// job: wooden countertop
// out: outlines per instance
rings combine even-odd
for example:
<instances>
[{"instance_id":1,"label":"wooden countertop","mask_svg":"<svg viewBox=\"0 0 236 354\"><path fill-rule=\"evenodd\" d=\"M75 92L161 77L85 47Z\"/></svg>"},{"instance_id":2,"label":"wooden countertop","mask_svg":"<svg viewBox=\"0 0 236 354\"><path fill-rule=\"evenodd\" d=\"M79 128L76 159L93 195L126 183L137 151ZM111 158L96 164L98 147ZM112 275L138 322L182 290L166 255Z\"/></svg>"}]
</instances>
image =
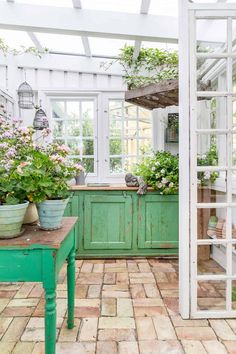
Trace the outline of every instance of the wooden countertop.
<instances>
[{"instance_id":1,"label":"wooden countertop","mask_svg":"<svg viewBox=\"0 0 236 354\"><path fill-rule=\"evenodd\" d=\"M23 232L22 236L14 238L4 239L0 239L0 249L9 248L9 247L14 248L19 248L32 247L36 248L36 244L39 248L48 247L58 249L78 219L77 217L64 217L62 220L62 227L56 230L50 231L41 230L36 224L32 225L23 225L24 232Z\"/></svg>"},{"instance_id":2,"label":"wooden countertop","mask_svg":"<svg viewBox=\"0 0 236 354\"><path fill-rule=\"evenodd\" d=\"M138 187L128 187L125 185L120 185L112 184L109 186L88 186L86 185L82 186L78 185L74 185L70 186L70 190L72 191L76 191L97 190L105 190L110 191L114 190L120 191L118 190L125 191L137 191L138 189ZM149 187L148 188L149 191L154 191L153 188Z\"/></svg>"}]
</instances>

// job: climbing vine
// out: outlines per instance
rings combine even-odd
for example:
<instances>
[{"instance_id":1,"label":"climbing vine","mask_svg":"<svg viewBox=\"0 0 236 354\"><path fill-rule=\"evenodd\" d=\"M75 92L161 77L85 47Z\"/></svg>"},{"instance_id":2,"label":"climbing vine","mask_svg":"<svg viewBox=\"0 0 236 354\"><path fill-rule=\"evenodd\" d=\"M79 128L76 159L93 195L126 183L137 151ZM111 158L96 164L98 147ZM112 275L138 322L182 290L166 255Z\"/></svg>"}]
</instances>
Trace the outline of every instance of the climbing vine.
<instances>
[{"instance_id":1,"label":"climbing vine","mask_svg":"<svg viewBox=\"0 0 236 354\"><path fill-rule=\"evenodd\" d=\"M123 69L125 82L127 83L129 89L144 86L151 83L157 83L163 80L172 79L178 79L178 55L177 51L170 51L162 49L154 48L141 48L138 57L134 60L134 46L129 46L125 45L124 47L120 49L120 52L117 58L109 62L102 63L102 65L106 70L113 64L117 62L121 65Z\"/></svg>"},{"instance_id":2,"label":"climbing vine","mask_svg":"<svg viewBox=\"0 0 236 354\"><path fill-rule=\"evenodd\" d=\"M33 46L28 47L22 46L20 46L20 49L11 48L4 40L3 38L0 38L0 52L1 52L5 55L9 54L16 55L27 54L31 54L37 56L41 58L43 54L49 53L47 52L50 51L46 48L44 48L41 50Z\"/></svg>"}]
</instances>

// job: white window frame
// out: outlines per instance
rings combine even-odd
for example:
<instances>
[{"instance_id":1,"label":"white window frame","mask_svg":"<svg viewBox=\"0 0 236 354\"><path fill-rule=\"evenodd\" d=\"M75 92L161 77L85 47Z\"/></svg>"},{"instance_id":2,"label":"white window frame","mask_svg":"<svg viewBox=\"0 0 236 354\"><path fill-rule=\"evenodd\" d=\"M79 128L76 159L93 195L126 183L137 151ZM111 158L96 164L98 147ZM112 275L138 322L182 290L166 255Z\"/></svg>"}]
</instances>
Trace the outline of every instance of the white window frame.
<instances>
[{"instance_id":1,"label":"white window frame","mask_svg":"<svg viewBox=\"0 0 236 354\"><path fill-rule=\"evenodd\" d=\"M94 102L94 140L93 138L94 144L94 173L88 173L87 180L92 182L93 181L98 178L98 94L91 93L80 93L76 95L70 94L69 92L66 94L62 94L56 93L49 96L48 97L48 105L49 111L48 109L49 115L49 126L50 130L52 127L52 123L53 119L52 114L52 101L57 100L72 101L93 100Z\"/></svg>"},{"instance_id":2,"label":"white window frame","mask_svg":"<svg viewBox=\"0 0 236 354\"><path fill-rule=\"evenodd\" d=\"M109 158L110 158L109 151L109 101L112 100L124 100L124 93L107 93L103 95L104 117L105 124L104 128L106 145L105 143L105 165L104 163L105 180L109 181L112 183L124 183L124 179L125 173L121 173L113 174L110 173ZM152 148L154 148L153 129L154 129L153 118L152 119L152 134L151 138ZM137 157L137 155L129 156L123 153L121 154L123 159L125 156L132 157ZM136 140L141 140L144 138L140 138Z\"/></svg>"}]
</instances>

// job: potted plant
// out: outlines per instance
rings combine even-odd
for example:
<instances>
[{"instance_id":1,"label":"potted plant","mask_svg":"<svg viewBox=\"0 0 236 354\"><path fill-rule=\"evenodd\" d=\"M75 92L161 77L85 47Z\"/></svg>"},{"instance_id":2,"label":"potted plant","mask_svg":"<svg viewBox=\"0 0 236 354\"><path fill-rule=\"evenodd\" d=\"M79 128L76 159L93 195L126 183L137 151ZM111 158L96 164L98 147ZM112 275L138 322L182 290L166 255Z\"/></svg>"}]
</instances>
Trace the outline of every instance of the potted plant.
<instances>
[{"instance_id":1,"label":"potted plant","mask_svg":"<svg viewBox=\"0 0 236 354\"><path fill-rule=\"evenodd\" d=\"M168 116L168 124L166 130L166 142L169 143L178 143L179 127L179 117L178 113L169 113Z\"/></svg>"},{"instance_id":2,"label":"potted plant","mask_svg":"<svg viewBox=\"0 0 236 354\"><path fill-rule=\"evenodd\" d=\"M144 156L139 164L136 165L135 170L135 175L142 177L144 181L147 185L152 187L156 190L160 191L160 194L166 195L171 194L177 194L178 192L179 169L178 166L178 156L173 155L169 152L165 151L159 151L149 156Z\"/></svg>"},{"instance_id":3,"label":"potted plant","mask_svg":"<svg viewBox=\"0 0 236 354\"><path fill-rule=\"evenodd\" d=\"M31 129L22 130L19 126L17 122L10 123L6 118L0 116L0 238L9 238L19 236L21 233L21 229L24 217L29 203L27 200L27 195L24 186L24 178L21 173L22 169L28 162L23 160L23 156L28 156L24 154L28 146L28 141L32 133Z\"/></svg>"},{"instance_id":4,"label":"potted plant","mask_svg":"<svg viewBox=\"0 0 236 354\"><path fill-rule=\"evenodd\" d=\"M68 158L69 150L65 145L49 144L50 145L35 148L31 154L32 158L29 164L23 168L24 182L24 187L27 193L29 200L36 203L39 217L39 224L42 229L51 230L56 229L61 227L62 218L69 199L69 192L68 183L75 175L79 169L77 165L75 164Z\"/></svg>"}]
</instances>

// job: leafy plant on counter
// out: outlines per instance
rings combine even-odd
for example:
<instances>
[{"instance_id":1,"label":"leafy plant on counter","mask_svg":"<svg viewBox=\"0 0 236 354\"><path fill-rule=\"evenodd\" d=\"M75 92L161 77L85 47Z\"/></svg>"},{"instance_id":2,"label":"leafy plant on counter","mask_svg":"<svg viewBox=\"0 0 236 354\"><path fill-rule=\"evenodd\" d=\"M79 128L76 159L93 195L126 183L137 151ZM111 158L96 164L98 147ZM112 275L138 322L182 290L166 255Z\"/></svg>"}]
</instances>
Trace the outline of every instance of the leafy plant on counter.
<instances>
[{"instance_id":1,"label":"leafy plant on counter","mask_svg":"<svg viewBox=\"0 0 236 354\"><path fill-rule=\"evenodd\" d=\"M135 174L143 178L145 183L152 187L156 190L160 191L160 193L165 195L170 194L174 194L178 193L179 177L178 156L173 155L169 152L165 151L159 151L149 156L144 156L141 162L136 166L135 170Z\"/></svg>"}]
</instances>

